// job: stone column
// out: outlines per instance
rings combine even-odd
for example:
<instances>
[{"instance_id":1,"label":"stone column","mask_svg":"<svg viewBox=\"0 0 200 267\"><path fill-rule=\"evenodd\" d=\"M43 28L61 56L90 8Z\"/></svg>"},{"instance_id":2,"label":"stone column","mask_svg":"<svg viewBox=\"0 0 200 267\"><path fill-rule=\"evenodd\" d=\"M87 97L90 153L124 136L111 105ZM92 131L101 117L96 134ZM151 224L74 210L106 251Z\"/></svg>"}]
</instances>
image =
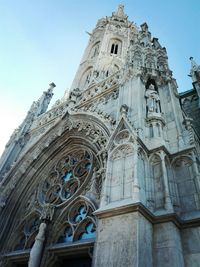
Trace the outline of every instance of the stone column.
<instances>
[{"instance_id":1,"label":"stone column","mask_svg":"<svg viewBox=\"0 0 200 267\"><path fill-rule=\"evenodd\" d=\"M157 132L156 125L155 121L152 122L153 136L154 138L157 137Z\"/></svg>"},{"instance_id":2,"label":"stone column","mask_svg":"<svg viewBox=\"0 0 200 267\"><path fill-rule=\"evenodd\" d=\"M28 265L28 267L39 267L40 265L42 254L43 247L45 239L45 234L47 225L45 224L47 223L42 222L40 225L38 234L37 235L35 239L35 242L31 250Z\"/></svg>"},{"instance_id":3,"label":"stone column","mask_svg":"<svg viewBox=\"0 0 200 267\"><path fill-rule=\"evenodd\" d=\"M194 180L197 190L197 194L194 195L197 197L195 197L197 208L200 209L200 172L199 172L196 160L196 157L193 151L192 153L193 165L194 173L195 175Z\"/></svg>"},{"instance_id":4,"label":"stone column","mask_svg":"<svg viewBox=\"0 0 200 267\"><path fill-rule=\"evenodd\" d=\"M168 178L167 172L165 164L165 154L162 150L160 153L162 167L163 177L164 184L165 196L165 209L170 212L173 212L173 207L172 205L169 191Z\"/></svg>"},{"instance_id":5,"label":"stone column","mask_svg":"<svg viewBox=\"0 0 200 267\"><path fill-rule=\"evenodd\" d=\"M96 167L94 167L93 172L93 173L90 190L86 193L86 197L87 196L93 200L95 202L99 201L98 200L98 191L97 193L98 181L100 179L102 179L102 170L98 170L98 172Z\"/></svg>"},{"instance_id":6,"label":"stone column","mask_svg":"<svg viewBox=\"0 0 200 267\"><path fill-rule=\"evenodd\" d=\"M100 206L101 208L104 207L108 204L109 198L109 191L108 193L109 185L109 180L111 177L111 172L110 167L111 169L110 155L107 162L107 167L106 172L104 169L105 173L105 178L103 182L102 187L101 199Z\"/></svg>"},{"instance_id":7,"label":"stone column","mask_svg":"<svg viewBox=\"0 0 200 267\"><path fill-rule=\"evenodd\" d=\"M133 159L134 169L133 186L133 192L132 197L134 202L139 202L140 200L140 188L138 179L138 175L137 171L138 172L137 168L138 160L138 146L136 142L134 145L134 154Z\"/></svg>"},{"instance_id":8,"label":"stone column","mask_svg":"<svg viewBox=\"0 0 200 267\"><path fill-rule=\"evenodd\" d=\"M172 106L172 108L174 116L175 121L178 134L178 143L179 147L182 147L184 144L182 135L180 126L179 121L178 115L177 114L178 112L176 108L176 103L174 101L174 95L172 94L173 90L172 85L171 87L171 82L168 82L168 84L170 95Z\"/></svg>"},{"instance_id":9,"label":"stone column","mask_svg":"<svg viewBox=\"0 0 200 267\"><path fill-rule=\"evenodd\" d=\"M146 189L147 187L147 207L152 211L153 211L155 203L154 202L153 194L154 188L154 184L153 182L152 171L150 166L149 163L145 174L147 178Z\"/></svg>"}]
</instances>

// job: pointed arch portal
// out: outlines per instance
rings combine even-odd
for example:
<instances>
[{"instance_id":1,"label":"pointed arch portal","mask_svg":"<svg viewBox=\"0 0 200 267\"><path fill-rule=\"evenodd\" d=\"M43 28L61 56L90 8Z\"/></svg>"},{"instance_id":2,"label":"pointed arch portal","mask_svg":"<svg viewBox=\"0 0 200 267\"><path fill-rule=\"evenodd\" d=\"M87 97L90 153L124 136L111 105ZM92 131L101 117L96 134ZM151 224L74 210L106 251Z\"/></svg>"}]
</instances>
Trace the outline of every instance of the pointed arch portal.
<instances>
[{"instance_id":1,"label":"pointed arch portal","mask_svg":"<svg viewBox=\"0 0 200 267\"><path fill-rule=\"evenodd\" d=\"M104 151L108 137L109 132L103 123L91 117L89 120L81 114L69 117L57 125L48 136L52 135L54 138L40 153L32 163L34 167L35 173L29 173L27 168L27 172L23 175L27 178L20 177L16 186L19 196L13 208L12 218L7 226L7 236L5 237L6 259L6 266L11 267L23 267L28 265L29 256L40 233L40 227L42 223L47 225L47 229L44 235L44 239L43 250L41 258L41 264L46 267L53 266L74 266L87 267L91 266L93 249L96 233L97 221L93 213L99 206L103 177L104 162L100 150ZM35 147L42 146L46 137L44 136ZM58 129L62 129L62 133L58 133L56 138L53 134ZM10 197L10 204L16 197L13 193ZM17 218L23 218L19 222ZM32 152L34 155L34 147Z\"/></svg>"}]
</instances>

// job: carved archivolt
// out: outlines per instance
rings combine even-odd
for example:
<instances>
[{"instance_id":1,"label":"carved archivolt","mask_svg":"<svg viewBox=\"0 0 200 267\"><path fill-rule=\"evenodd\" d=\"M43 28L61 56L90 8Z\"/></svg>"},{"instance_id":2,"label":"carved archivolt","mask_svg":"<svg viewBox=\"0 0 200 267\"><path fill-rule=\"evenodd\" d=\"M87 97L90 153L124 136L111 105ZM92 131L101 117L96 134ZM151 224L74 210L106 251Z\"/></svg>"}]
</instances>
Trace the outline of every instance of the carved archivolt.
<instances>
[{"instance_id":1,"label":"carved archivolt","mask_svg":"<svg viewBox=\"0 0 200 267\"><path fill-rule=\"evenodd\" d=\"M59 158L51 168L49 172L42 180L39 185L37 191L37 199L33 198L26 206L25 212L30 212L23 220L20 224L20 227L12 233L10 240L17 240L11 243L15 245L8 249L11 250L24 250L32 247L40 225L42 221L52 222L52 228L57 229L54 233L53 239L48 240L48 243L63 243L86 239L95 237L96 225L96 220L92 213L96 210L96 207L89 198L93 196L93 200L97 203L101 193L101 189L102 181L100 181L103 176L100 170L100 166L92 152L83 146L82 148L73 147L66 153ZM80 197L81 193L87 195L88 192L88 197L87 196ZM29 210L35 210L31 213Z\"/></svg>"},{"instance_id":2,"label":"carved archivolt","mask_svg":"<svg viewBox=\"0 0 200 267\"><path fill-rule=\"evenodd\" d=\"M5 239L4 246L5 251L30 248L37 233L37 221L47 220L53 223L63 209L71 205L78 196L83 195L92 201L98 206L101 193L102 179L104 179L106 162L106 147L109 134L108 130L101 121L90 116L85 120L83 114L67 116L67 114L61 121L44 136L40 140L40 141L27 152L25 157L19 160L17 169L15 165L12 170L12 178L5 188L2 195L2 206L3 208L7 199L12 199L9 203L13 203L14 199L18 199L15 204L15 211L12 215L12 221L9 222L10 228L3 232L7 232L7 238L3 237ZM73 226L74 240L84 239L87 235L92 236L96 226L95 219L90 212L97 208L88 209L88 204L83 204L86 205L87 220L77 223L78 229ZM23 218L35 211L35 221L24 223L17 222L17 217ZM5 215L8 209L14 209L8 204L2 211ZM29 223L34 225L33 230L24 231L30 228L24 226ZM74 208L77 212L82 213L82 207ZM18 196L12 194L14 188L17 188ZM16 223L20 224L21 228L16 231ZM14 238L16 232L17 238L17 242L11 242ZM66 218L65 223L70 225L71 221ZM37 193L36 196L30 197L36 189ZM11 249L9 243L16 244ZM82 233L82 238L77 234Z\"/></svg>"},{"instance_id":3,"label":"carved archivolt","mask_svg":"<svg viewBox=\"0 0 200 267\"><path fill-rule=\"evenodd\" d=\"M90 100L94 101L94 97L101 97L103 93L104 95L109 88L109 93L111 92L110 88L116 87L119 83L120 77L120 73L119 71L115 73L102 81L98 82L95 83L83 92L81 102L80 100L80 105Z\"/></svg>"}]
</instances>

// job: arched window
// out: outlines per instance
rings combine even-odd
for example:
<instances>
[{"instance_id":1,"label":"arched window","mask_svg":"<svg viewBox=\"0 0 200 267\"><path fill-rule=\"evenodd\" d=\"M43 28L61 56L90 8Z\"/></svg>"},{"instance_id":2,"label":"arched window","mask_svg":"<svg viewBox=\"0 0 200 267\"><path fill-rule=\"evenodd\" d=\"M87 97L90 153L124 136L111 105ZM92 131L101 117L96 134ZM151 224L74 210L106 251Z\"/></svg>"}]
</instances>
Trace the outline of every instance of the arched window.
<instances>
[{"instance_id":1,"label":"arched window","mask_svg":"<svg viewBox=\"0 0 200 267\"><path fill-rule=\"evenodd\" d=\"M69 243L74 242L80 240L90 239L96 237L96 219L93 213L95 210L95 208L93 204L83 200L78 200L77 202L73 204L70 208L65 211L62 220L61 218L62 223L61 230L59 230L59 234L56 238L56 243Z\"/></svg>"},{"instance_id":2,"label":"arched window","mask_svg":"<svg viewBox=\"0 0 200 267\"><path fill-rule=\"evenodd\" d=\"M118 50L118 44L113 43L111 47L111 54L116 54L117 56Z\"/></svg>"},{"instance_id":3,"label":"arched window","mask_svg":"<svg viewBox=\"0 0 200 267\"><path fill-rule=\"evenodd\" d=\"M81 187L84 182L92 175L92 171L93 165L92 166L93 159L93 155L83 149L77 149L61 158L56 165L49 174L47 179L43 183L42 193L41 197L43 198L46 203L50 203L56 205L58 205L63 202L73 197Z\"/></svg>"},{"instance_id":4,"label":"arched window","mask_svg":"<svg viewBox=\"0 0 200 267\"><path fill-rule=\"evenodd\" d=\"M121 53L122 43L120 40L114 40L116 39L112 40L111 41L110 50L110 54L113 55L119 55Z\"/></svg>"},{"instance_id":5,"label":"arched window","mask_svg":"<svg viewBox=\"0 0 200 267\"><path fill-rule=\"evenodd\" d=\"M149 134L150 138L153 138L154 137L153 128L152 124L150 124L149 129Z\"/></svg>"},{"instance_id":6,"label":"arched window","mask_svg":"<svg viewBox=\"0 0 200 267\"><path fill-rule=\"evenodd\" d=\"M161 131L159 123L156 124L156 125L158 133L158 137L161 137Z\"/></svg>"},{"instance_id":7,"label":"arched window","mask_svg":"<svg viewBox=\"0 0 200 267\"><path fill-rule=\"evenodd\" d=\"M143 149L139 149L138 153L137 170L138 179L140 188L141 195L141 199L144 204L146 200L146 196L145 192L146 188L145 183L146 176L145 163L145 156L142 150Z\"/></svg>"},{"instance_id":8,"label":"arched window","mask_svg":"<svg viewBox=\"0 0 200 267\"><path fill-rule=\"evenodd\" d=\"M112 44L111 49L111 54L113 54L114 53L115 45L116 44Z\"/></svg>"},{"instance_id":9,"label":"arched window","mask_svg":"<svg viewBox=\"0 0 200 267\"><path fill-rule=\"evenodd\" d=\"M166 156L165 160L165 164L167 172L169 187L170 197L172 201L172 203L174 207L175 211L179 211L178 210L180 204L179 202L178 191L177 184L175 180L172 167L168 158Z\"/></svg>"},{"instance_id":10,"label":"arched window","mask_svg":"<svg viewBox=\"0 0 200 267\"><path fill-rule=\"evenodd\" d=\"M117 54L118 50L118 43L117 45L116 43L115 48L114 54Z\"/></svg>"},{"instance_id":11,"label":"arched window","mask_svg":"<svg viewBox=\"0 0 200 267\"><path fill-rule=\"evenodd\" d=\"M150 163L151 169L151 175L154 187L154 195L155 209L160 209L164 208L164 190L163 175L161 161L160 157L156 155L154 155L152 159L151 157Z\"/></svg>"},{"instance_id":12,"label":"arched window","mask_svg":"<svg viewBox=\"0 0 200 267\"><path fill-rule=\"evenodd\" d=\"M99 42L95 43L96 44L92 47L91 51L91 55L90 53L91 57L91 58L95 58L99 53L100 46L100 42Z\"/></svg>"},{"instance_id":13,"label":"arched window","mask_svg":"<svg viewBox=\"0 0 200 267\"><path fill-rule=\"evenodd\" d=\"M195 181L195 177L192 160L189 158L185 156L184 158L184 156L179 158L173 164L175 180L177 184L178 191L180 200L180 207L182 212L188 212L192 211L197 210L198 206L199 197L197 191L197 189Z\"/></svg>"},{"instance_id":14,"label":"arched window","mask_svg":"<svg viewBox=\"0 0 200 267\"><path fill-rule=\"evenodd\" d=\"M83 73L80 80L79 84L79 88L86 88L90 84L93 71L93 67L91 66L87 68Z\"/></svg>"},{"instance_id":15,"label":"arched window","mask_svg":"<svg viewBox=\"0 0 200 267\"><path fill-rule=\"evenodd\" d=\"M134 167L132 163L133 161L133 147L130 145L122 144L122 145L116 148L112 153L112 155L109 161L110 175L108 179L109 181L109 193L110 197L109 200L110 202L117 201L121 199L126 199L131 198L132 190L131 183L132 185L132 180L134 176L133 171L134 173ZM116 138L116 142L118 142L117 140Z\"/></svg>"}]
</instances>

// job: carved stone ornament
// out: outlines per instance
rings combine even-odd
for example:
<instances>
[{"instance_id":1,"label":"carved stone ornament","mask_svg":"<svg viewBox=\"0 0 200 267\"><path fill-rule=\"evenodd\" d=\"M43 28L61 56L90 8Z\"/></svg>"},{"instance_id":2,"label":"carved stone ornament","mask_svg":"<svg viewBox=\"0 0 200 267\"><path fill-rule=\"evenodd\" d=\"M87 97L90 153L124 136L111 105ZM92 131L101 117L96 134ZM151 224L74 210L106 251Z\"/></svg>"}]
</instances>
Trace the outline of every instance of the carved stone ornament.
<instances>
[{"instance_id":1,"label":"carved stone ornament","mask_svg":"<svg viewBox=\"0 0 200 267\"><path fill-rule=\"evenodd\" d=\"M52 219L53 213L53 207L58 207L64 202L69 202L71 198L78 195L81 188L91 179L94 161L94 156L89 152L82 149L76 150L69 153L62 157L52 169L47 177L42 183L40 187L38 195L42 208L42 219Z\"/></svg>"},{"instance_id":2,"label":"carved stone ornament","mask_svg":"<svg viewBox=\"0 0 200 267\"><path fill-rule=\"evenodd\" d=\"M130 144L122 144L124 145L117 146L112 153L111 159L114 160L124 157L132 153L133 153L133 146Z\"/></svg>"},{"instance_id":3,"label":"carved stone ornament","mask_svg":"<svg viewBox=\"0 0 200 267\"><path fill-rule=\"evenodd\" d=\"M20 168L16 168L16 164L13 168L7 175L6 177L14 173L9 182L5 187L2 183L1 191L2 190L0 198L0 206L2 209L5 205L6 201L22 175L27 171L30 166L35 160L39 158L39 157L46 148L48 148L53 141L64 133L73 131L78 133L79 131L88 138L91 142L97 146L99 151L98 154L99 156L104 153L107 143L108 137L108 133L109 135L107 128L106 130L101 127L96 123L91 120L84 120L84 115L81 115L82 118L78 119L78 116L71 116L66 120L62 119L61 121L57 123L57 128L59 125L59 132L56 127L51 130L51 135L49 132L47 136L42 137L40 141L40 145L35 146L26 152L26 157L22 155L18 160L18 164L20 164ZM58 187L61 185L57 185L57 191ZM56 192L56 187L55 190Z\"/></svg>"},{"instance_id":4,"label":"carved stone ornament","mask_svg":"<svg viewBox=\"0 0 200 267\"><path fill-rule=\"evenodd\" d=\"M155 89L154 85L152 84L150 84L148 89L146 91L145 96L147 100L146 99L147 103L147 107L148 113L152 113L150 112L156 113L160 113L160 99L158 93Z\"/></svg>"}]
</instances>

